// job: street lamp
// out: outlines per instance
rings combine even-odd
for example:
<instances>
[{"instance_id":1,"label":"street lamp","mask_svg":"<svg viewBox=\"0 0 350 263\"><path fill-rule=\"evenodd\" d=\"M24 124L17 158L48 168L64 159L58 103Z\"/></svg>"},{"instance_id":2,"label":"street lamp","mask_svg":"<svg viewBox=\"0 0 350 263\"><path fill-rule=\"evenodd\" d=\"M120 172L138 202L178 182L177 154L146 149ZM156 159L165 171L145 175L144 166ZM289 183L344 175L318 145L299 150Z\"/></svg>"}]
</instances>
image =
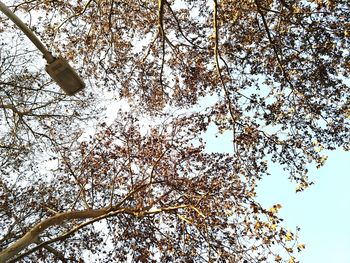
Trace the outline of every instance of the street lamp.
<instances>
[{"instance_id":1,"label":"street lamp","mask_svg":"<svg viewBox=\"0 0 350 263\"><path fill-rule=\"evenodd\" d=\"M62 89L67 95L73 95L84 88L85 86L83 81L76 72L69 64L65 59L61 57L57 58L53 57L51 53L36 36L7 6L0 1L0 11L1 11L18 26L21 30L33 43L42 53L47 62L46 68L45 68L47 72L51 77Z\"/></svg>"}]
</instances>

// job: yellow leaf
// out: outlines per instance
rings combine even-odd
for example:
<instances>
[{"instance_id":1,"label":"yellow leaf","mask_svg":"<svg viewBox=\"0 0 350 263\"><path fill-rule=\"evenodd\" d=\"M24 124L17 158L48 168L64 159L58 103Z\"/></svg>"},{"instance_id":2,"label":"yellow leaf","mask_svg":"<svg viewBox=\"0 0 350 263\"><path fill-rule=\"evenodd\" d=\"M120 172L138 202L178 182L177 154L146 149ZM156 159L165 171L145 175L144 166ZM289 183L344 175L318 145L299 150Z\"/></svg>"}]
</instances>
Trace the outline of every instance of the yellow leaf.
<instances>
[{"instance_id":1,"label":"yellow leaf","mask_svg":"<svg viewBox=\"0 0 350 263\"><path fill-rule=\"evenodd\" d=\"M259 221L257 221L254 226L254 229L258 229L261 228L261 225Z\"/></svg>"},{"instance_id":2,"label":"yellow leaf","mask_svg":"<svg viewBox=\"0 0 350 263\"><path fill-rule=\"evenodd\" d=\"M304 249L305 249L305 244L300 244L297 246L298 252L299 252Z\"/></svg>"},{"instance_id":3,"label":"yellow leaf","mask_svg":"<svg viewBox=\"0 0 350 263\"><path fill-rule=\"evenodd\" d=\"M297 191L295 192L300 192L304 190L309 187L309 183L307 182L302 182L299 184L298 185L295 190Z\"/></svg>"},{"instance_id":4,"label":"yellow leaf","mask_svg":"<svg viewBox=\"0 0 350 263\"><path fill-rule=\"evenodd\" d=\"M286 241L290 241L293 240L293 234L290 232L288 232L285 236Z\"/></svg>"},{"instance_id":5,"label":"yellow leaf","mask_svg":"<svg viewBox=\"0 0 350 263\"><path fill-rule=\"evenodd\" d=\"M277 204L272 207L268 209L268 212L275 213L279 212L277 211L283 206L281 204Z\"/></svg>"},{"instance_id":6,"label":"yellow leaf","mask_svg":"<svg viewBox=\"0 0 350 263\"><path fill-rule=\"evenodd\" d=\"M268 209L268 212L275 213L276 211L277 210L273 207L272 207Z\"/></svg>"},{"instance_id":7,"label":"yellow leaf","mask_svg":"<svg viewBox=\"0 0 350 263\"><path fill-rule=\"evenodd\" d=\"M293 257L291 257L289 261L289 263L295 263L295 258Z\"/></svg>"},{"instance_id":8,"label":"yellow leaf","mask_svg":"<svg viewBox=\"0 0 350 263\"><path fill-rule=\"evenodd\" d=\"M269 226L270 230L275 231L277 229L277 225L275 224L270 224Z\"/></svg>"},{"instance_id":9,"label":"yellow leaf","mask_svg":"<svg viewBox=\"0 0 350 263\"><path fill-rule=\"evenodd\" d=\"M324 155L322 156L317 160L317 164L316 168L318 169L322 166L323 166L326 161L328 158L328 156Z\"/></svg>"}]
</instances>

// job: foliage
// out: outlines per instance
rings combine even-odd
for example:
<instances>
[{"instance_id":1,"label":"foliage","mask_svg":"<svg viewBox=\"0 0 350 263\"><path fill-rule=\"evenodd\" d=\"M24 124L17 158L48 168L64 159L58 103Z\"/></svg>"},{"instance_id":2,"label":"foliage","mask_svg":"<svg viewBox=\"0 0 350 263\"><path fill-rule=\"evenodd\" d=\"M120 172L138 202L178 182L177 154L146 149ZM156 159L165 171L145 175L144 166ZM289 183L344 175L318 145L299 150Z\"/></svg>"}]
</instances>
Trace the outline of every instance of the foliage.
<instances>
[{"instance_id":1,"label":"foliage","mask_svg":"<svg viewBox=\"0 0 350 263\"><path fill-rule=\"evenodd\" d=\"M34 18L32 28L54 51L75 62L88 86L85 91L70 99L59 92L37 64L37 53L32 51L9 22L1 18L0 106L1 110L0 241L0 261L8 260L81 262L93 254L94 261L172 262L296 262L295 253L306 247L296 241L296 234L284 229L278 216L279 204L267 210L255 201L255 186L267 172L267 159L283 166L298 185L298 192L308 187L307 164L313 162L320 167L327 158L321 154L323 149L349 148L349 84L347 80L350 68L349 53L350 31L349 3L345 1L233 0L193 1L160 0L156 1L81 1L16 1L10 2L17 15ZM202 137L213 126L218 129L218 136L230 135L231 153L212 152ZM100 121L105 112L105 94L113 94L127 101L132 112L114 111L114 122ZM87 126L100 122L94 137L84 137Z\"/></svg>"}]
</instances>

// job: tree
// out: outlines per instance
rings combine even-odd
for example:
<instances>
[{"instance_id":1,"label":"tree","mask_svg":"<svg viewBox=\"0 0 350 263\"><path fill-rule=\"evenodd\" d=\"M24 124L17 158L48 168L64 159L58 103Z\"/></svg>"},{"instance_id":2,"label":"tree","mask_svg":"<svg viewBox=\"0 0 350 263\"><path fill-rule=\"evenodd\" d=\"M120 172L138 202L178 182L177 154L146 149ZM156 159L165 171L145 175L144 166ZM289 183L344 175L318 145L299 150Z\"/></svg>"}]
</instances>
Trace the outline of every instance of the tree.
<instances>
[{"instance_id":1,"label":"tree","mask_svg":"<svg viewBox=\"0 0 350 263\"><path fill-rule=\"evenodd\" d=\"M0 261L37 260L80 262L91 255L107 262L112 258L119 261L152 262L266 262L288 260L295 263L294 253L305 246L296 241L295 235L284 228L278 215L279 203L269 209L261 206L255 199L255 186L266 173L269 159L287 169L299 192L311 184L307 174L307 165L310 161L321 167L326 159L321 150L349 149L349 86L347 80L349 72L349 3L345 1L246 1L217 0L209 1L86 1L13 1L13 9L22 14L34 14L38 17L34 28L44 41L81 66L81 73L90 84L86 93L78 96L80 102L66 101L64 95L53 92L54 86L46 85L46 77L27 66L32 55L28 51L16 53L2 45L4 79L1 84L1 106L7 127L2 140L12 142L1 147L2 174L0 183L1 215ZM128 113L123 110L116 112L113 123L100 122L95 135L84 139L80 137L84 122L66 117L78 115L91 123L96 123L101 116L89 113L91 102L103 107L93 87L103 94L111 93L127 100L132 111ZM229 136L233 151L226 153L210 152L203 138L209 127L217 127L219 136ZM54 134L46 129L53 120L57 121ZM8 24L4 24L2 35L12 30ZM26 66L21 69L12 57ZM62 109L65 116L57 115L57 109ZM49 170L43 159L53 164ZM66 112L63 107L78 107Z\"/></svg>"}]
</instances>

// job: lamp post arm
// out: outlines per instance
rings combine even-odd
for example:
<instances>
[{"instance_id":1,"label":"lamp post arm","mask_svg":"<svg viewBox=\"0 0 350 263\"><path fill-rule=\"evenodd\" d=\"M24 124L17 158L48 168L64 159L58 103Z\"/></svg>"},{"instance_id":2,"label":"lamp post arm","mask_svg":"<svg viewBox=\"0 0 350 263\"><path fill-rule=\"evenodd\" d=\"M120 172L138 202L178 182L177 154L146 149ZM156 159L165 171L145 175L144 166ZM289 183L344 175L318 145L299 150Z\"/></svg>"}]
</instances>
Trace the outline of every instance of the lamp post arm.
<instances>
[{"instance_id":1,"label":"lamp post arm","mask_svg":"<svg viewBox=\"0 0 350 263\"><path fill-rule=\"evenodd\" d=\"M18 26L21 31L25 34L42 53L47 62L46 69L47 72L51 77L63 90L67 95L73 95L84 88L85 86L84 82L75 71L64 58L61 57L57 58L53 57L51 53L44 45L28 27L0 0L0 11L1 11Z\"/></svg>"},{"instance_id":2,"label":"lamp post arm","mask_svg":"<svg viewBox=\"0 0 350 263\"><path fill-rule=\"evenodd\" d=\"M21 30L33 43L42 53L44 57L48 63L52 63L55 59L52 55L51 53L44 45L28 27L3 3L0 0L0 11L1 11L18 26Z\"/></svg>"}]
</instances>

